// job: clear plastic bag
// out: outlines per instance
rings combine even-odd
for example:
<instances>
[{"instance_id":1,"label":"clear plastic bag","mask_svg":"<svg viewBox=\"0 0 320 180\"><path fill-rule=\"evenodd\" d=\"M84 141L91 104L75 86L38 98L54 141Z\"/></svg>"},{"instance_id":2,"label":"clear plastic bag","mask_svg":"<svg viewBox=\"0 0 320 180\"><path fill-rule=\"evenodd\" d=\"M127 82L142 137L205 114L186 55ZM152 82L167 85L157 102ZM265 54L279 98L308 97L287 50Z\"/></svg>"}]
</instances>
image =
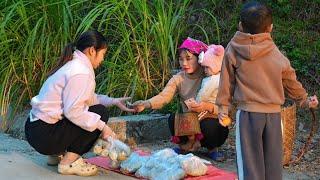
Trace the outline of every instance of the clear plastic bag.
<instances>
[{"instance_id":1,"label":"clear plastic bag","mask_svg":"<svg viewBox=\"0 0 320 180\"><path fill-rule=\"evenodd\" d=\"M112 151L117 153L119 158L119 155L121 155L121 153L126 156L128 157L129 156L131 152L130 147L121 141L116 139L111 138L113 137L108 137L108 141L110 144L109 151Z\"/></svg>"},{"instance_id":2,"label":"clear plastic bag","mask_svg":"<svg viewBox=\"0 0 320 180\"><path fill-rule=\"evenodd\" d=\"M151 177L150 173L151 169L151 168L146 167L146 165L142 165L135 173L135 175L136 177L150 179Z\"/></svg>"},{"instance_id":3,"label":"clear plastic bag","mask_svg":"<svg viewBox=\"0 0 320 180\"><path fill-rule=\"evenodd\" d=\"M98 139L93 148L93 152L96 154L101 156L108 157L112 160L111 165L112 168L118 168L121 162L128 158L131 153L131 150L129 146L119 140L109 137L107 140L107 141L100 139Z\"/></svg>"},{"instance_id":4,"label":"clear plastic bag","mask_svg":"<svg viewBox=\"0 0 320 180\"><path fill-rule=\"evenodd\" d=\"M197 176L205 175L207 172L207 167L200 158L197 157L192 154L182 155L178 155L171 149L167 148L162 150L157 151L149 156L141 156L134 152L124 161L120 165L122 173L135 173L135 177L150 179L155 180L164 180L162 179L171 180L178 180L184 178L186 175Z\"/></svg>"},{"instance_id":5,"label":"clear plastic bag","mask_svg":"<svg viewBox=\"0 0 320 180\"><path fill-rule=\"evenodd\" d=\"M163 149L152 154L147 162L142 165L136 172L135 174L136 176L141 178L162 180L163 179L177 180L183 178L185 174L182 168L181 168L178 156L172 149Z\"/></svg>"},{"instance_id":6,"label":"clear plastic bag","mask_svg":"<svg viewBox=\"0 0 320 180\"><path fill-rule=\"evenodd\" d=\"M205 165L201 159L196 156L191 156L193 157L187 157L189 158L182 159L181 164L182 168L183 168L187 175L194 176L201 176L206 174L208 169L206 165Z\"/></svg>"},{"instance_id":7,"label":"clear plastic bag","mask_svg":"<svg viewBox=\"0 0 320 180\"><path fill-rule=\"evenodd\" d=\"M175 151L169 148L165 148L165 149L157 151L151 155L154 157L158 157L163 158L165 159L171 157L176 156L179 154L175 153Z\"/></svg>"},{"instance_id":8,"label":"clear plastic bag","mask_svg":"<svg viewBox=\"0 0 320 180\"><path fill-rule=\"evenodd\" d=\"M120 168L121 168L120 170L125 173L133 173L137 171L140 167L148 161L149 157L147 156L141 156L134 152L127 158L127 159L122 162L121 161Z\"/></svg>"},{"instance_id":9,"label":"clear plastic bag","mask_svg":"<svg viewBox=\"0 0 320 180\"><path fill-rule=\"evenodd\" d=\"M124 143L119 140L115 139L111 138L113 137L108 137L108 141L110 144L110 146L108 150L109 152L109 158L112 160L111 165L112 168L118 168L120 167L120 163L128 158L131 153L130 147L128 146Z\"/></svg>"},{"instance_id":10,"label":"clear plastic bag","mask_svg":"<svg viewBox=\"0 0 320 180\"><path fill-rule=\"evenodd\" d=\"M98 139L92 149L92 151L94 154L106 157L108 157L110 146L111 148L111 143L107 141L100 139Z\"/></svg>"},{"instance_id":11,"label":"clear plastic bag","mask_svg":"<svg viewBox=\"0 0 320 180\"><path fill-rule=\"evenodd\" d=\"M166 170L158 174L156 177L152 177L152 179L157 180L164 180L162 179L171 180L179 180L184 178L186 173L185 172L181 167L176 166L176 167L166 169Z\"/></svg>"}]
</instances>

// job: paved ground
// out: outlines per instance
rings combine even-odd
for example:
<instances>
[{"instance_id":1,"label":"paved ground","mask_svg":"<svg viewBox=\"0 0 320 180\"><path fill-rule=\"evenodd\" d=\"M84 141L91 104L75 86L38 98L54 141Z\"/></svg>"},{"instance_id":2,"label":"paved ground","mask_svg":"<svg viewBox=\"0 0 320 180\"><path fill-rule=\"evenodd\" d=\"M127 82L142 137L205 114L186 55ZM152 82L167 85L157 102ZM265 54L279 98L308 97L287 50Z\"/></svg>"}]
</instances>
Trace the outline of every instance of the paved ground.
<instances>
[{"instance_id":1,"label":"paved ground","mask_svg":"<svg viewBox=\"0 0 320 180\"><path fill-rule=\"evenodd\" d=\"M7 180L44 180L52 180L57 179L61 180L82 179L101 179L118 180L120 179L125 180L134 179L113 172L102 170L99 173L99 175L92 177L81 177L69 175L61 175L57 173L57 167L51 167L46 165L46 157L36 152L30 147L26 141L21 140L12 138L5 134L0 133L0 162L1 166L0 171L0 179Z\"/></svg>"},{"instance_id":2,"label":"paved ground","mask_svg":"<svg viewBox=\"0 0 320 180\"><path fill-rule=\"evenodd\" d=\"M115 179L119 180L120 179L134 179L113 172L102 170L100 171L99 175L92 177L87 178L75 176L67 176L58 174L56 167L50 167L46 165L46 157L36 152L29 146L27 142L23 140L17 139L11 137L6 134L0 133L0 162L1 166L0 171L0 179L20 180L21 179L26 180L31 179L29 180L57 179L61 180L68 179L110 179L110 180ZM305 172L296 172L288 171L286 168L284 171L284 178L289 180L294 179L315 179L319 180L320 177L315 177ZM171 147L172 145L171 143L161 143L151 144L147 144L139 145L140 149L149 150L154 150L161 149L165 147ZM215 166L231 171L236 171L235 163L233 159L229 159L222 163L215 163L213 162Z\"/></svg>"}]
</instances>

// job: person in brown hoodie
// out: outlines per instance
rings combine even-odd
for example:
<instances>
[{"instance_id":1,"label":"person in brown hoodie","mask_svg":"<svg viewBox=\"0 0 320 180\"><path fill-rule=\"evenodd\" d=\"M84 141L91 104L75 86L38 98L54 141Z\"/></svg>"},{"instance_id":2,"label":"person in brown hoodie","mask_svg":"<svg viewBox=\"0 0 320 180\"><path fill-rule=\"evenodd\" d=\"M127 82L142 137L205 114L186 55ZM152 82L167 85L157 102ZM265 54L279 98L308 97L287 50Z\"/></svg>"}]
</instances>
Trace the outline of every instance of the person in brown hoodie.
<instances>
[{"instance_id":1,"label":"person in brown hoodie","mask_svg":"<svg viewBox=\"0 0 320 180\"><path fill-rule=\"evenodd\" d=\"M195 99L204 76L204 72L201 66L198 62L198 57L201 52L205 52L207 49L207 45L200 41L188 37L179 48L179 63L182 70L171 78L162 91L157 95L147 100L134 102L133 105L137 112L142 112L145 108L154 109L159 109L172 100L175 95L178 95L182 109L182 113L192 112L199 113L205 111L216 115L216 118L207 117L201 120L200 123L201 134L197 134L196 136L175 136L175 131L174 124L175 118L174 114L171 114L168 121L170 131L173 137L172 142L179 144L179 148L173 148L178 153L192 151L196 149L198 145L193 142L199 142L189 138L191 137L197 137L201 146L207 148L209 152L208 155L211 159L219 161L223 159L223 154L215 149L223 144L228 136L229 130L227 127L223 127L217 119L218 109L213 102L202 101L190 105L190 109L186 106L185 101L191 98Z\"/></svg>"},{"instance_id":2,"label":"person in brown hoodie","mask_svg":"<svg viewBox=\"0 0 320 180\"><path fill-rule=\"evenodd\" d=\"M219 120L221 121L228 116L228 109L232 101L237 102L236 127L236 147L238 175L240 180L246 179L259 180L267 179L278 180L282 179L282 149L281 116L280 117L281 106L285 100L285 94L296 101L299 106L313 108L317 107L318 101L316 96L307 98L307 94L300 82L296 78L295 70L291 67L290 62L279 50L271 38L272 25L272 11L266 6L257 2L249 2L243 6L240 15L239 31L237 31L227 46L223 62L218 93L216 103L219 108Z\"/></svg>"}]
</instances>

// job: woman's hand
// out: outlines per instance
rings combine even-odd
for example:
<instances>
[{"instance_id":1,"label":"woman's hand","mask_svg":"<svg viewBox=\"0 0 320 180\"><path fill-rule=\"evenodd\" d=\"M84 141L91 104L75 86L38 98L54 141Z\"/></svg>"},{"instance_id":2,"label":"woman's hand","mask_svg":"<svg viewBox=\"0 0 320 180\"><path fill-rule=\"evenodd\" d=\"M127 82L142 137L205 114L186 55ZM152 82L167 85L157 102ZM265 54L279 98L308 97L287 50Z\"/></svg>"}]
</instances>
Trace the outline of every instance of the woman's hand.
<instances>
[{"instance_id":1,"label":"woman's hand","mask_svg":"<svg viewBox=\"0 0 320 180\"><path fill-rule=\"evenodd\" d=\"M113 100L113 104L115 105L123 111L132 112L136 112L136 110L135 109L131 109L127 107L126 106L126 101L131 99L131 97L124 97L120 98L114 98Z\"/></svg>"},{"instance_id":2,"label":"woman's hand","mask_svg":"<svg viewBox=\"0 0 320 180\"><path fill-rule=\"evenodd\" d=\"M115 139L118 137L116 135L109 126L105 125L101 133L101 137L102 139L107 140L109 136L110 137L111 137Z\"/></svg>"},{"instance_id":3,"label":"woman's hand","mask_svg":"<svg viewBox=\"0 0 320 180\"><path fill-rule=\"evenodd\" d=\"M141 112L146 108L151 108L148 106L150 106L148 102L146 101L144 101L140 100L135 102L131 105L136 112Z\"/></svg>"},{"instance_id":4,"label":"woman's hand","mask_svg":"<svg viewBox=\"0 0 320 180\"><path fill-rule=\"evenodd\" d=\"M198 103L194 103L190 104L190 110L194 112L198 112L199 113L204 111L213 112L214 110L214 105L212 103L208 102L200 102Z\"/></svg>"}]
</instances>

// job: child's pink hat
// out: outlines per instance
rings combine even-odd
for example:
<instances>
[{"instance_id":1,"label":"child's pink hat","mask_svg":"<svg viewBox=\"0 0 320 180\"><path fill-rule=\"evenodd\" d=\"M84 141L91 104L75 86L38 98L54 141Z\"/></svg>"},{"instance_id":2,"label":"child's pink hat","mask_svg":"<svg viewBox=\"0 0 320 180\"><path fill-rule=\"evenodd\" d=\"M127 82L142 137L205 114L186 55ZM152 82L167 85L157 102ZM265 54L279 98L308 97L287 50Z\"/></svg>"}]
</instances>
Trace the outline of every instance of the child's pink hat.
<instances>
[{"instance_id":1,"label":"child's pink hat","mask_svg":"<svg viewBox=\"0 0 320 180\"><path fill-rule=\"evenodd\" d=\"M198 62L203 66L209 67L210 68L212 72L216 73L221 71L222 62L224 54L224 50L223 46L219 45L213 45L215 44L208 46L208 48L206 52L200 54L199 56L199 60Z\"/></svg>"},{"instance_id":2,"label":"child's pink hat","mask_svg":"<svg viewBox=\"0 0 320 180\"><path fill-rule=\"evenodd\" d=\"M188 49L188 51L189 51L193 54L195 54L199 55L201 52L205 52L207 50L208 46L204 43L198 40L188 37L187 39L183 41L183 42L179 48L180 49Z\"/></svg>"}]
</instances>

